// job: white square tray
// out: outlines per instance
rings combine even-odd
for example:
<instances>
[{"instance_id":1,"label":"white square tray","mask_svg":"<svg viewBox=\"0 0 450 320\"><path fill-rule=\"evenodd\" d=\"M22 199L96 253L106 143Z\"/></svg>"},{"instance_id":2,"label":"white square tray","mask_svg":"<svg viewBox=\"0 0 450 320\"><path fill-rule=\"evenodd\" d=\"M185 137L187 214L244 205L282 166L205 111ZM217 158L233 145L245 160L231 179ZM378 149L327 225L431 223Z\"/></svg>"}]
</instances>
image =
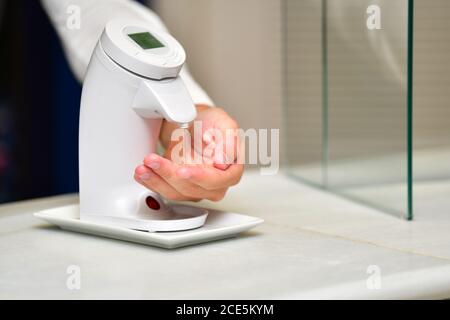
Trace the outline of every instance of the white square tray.
<instances>
[{"instance_id":1,"label":"white square tray","mask_svg":"<svg viewBox=\"0 0 450 320\"><path fill-rule=\"evenodd\" d=\"M265 221L255 217L234 213L207 209L210 211L205 224L202 228L185 231L175 232L146 232L83 221L79 220L79 204L72 205L62 206L36 212L34 216L42 219L63 229L77 232L90 234L127 241L139 243L169 249L212 241L236 236L244 231L248 230Z\"/></svg>"}]
</instances>

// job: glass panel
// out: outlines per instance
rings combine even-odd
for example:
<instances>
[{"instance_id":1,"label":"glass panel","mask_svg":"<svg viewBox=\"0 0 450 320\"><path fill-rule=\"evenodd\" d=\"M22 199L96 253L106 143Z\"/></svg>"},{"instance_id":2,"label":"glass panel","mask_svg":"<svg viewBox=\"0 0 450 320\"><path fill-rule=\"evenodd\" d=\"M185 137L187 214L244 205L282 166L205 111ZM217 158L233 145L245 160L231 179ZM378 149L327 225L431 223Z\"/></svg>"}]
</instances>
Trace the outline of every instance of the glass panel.
<instances>
[{"instance_id":1,"label":"glass panel","mask_svg":"<svg viewBox=\"0 0 450 320\"><path fill-rule=\"evenodd\" d=\"M415 27L414 42L414 123L413 127L414 141L414 215L419 217L423 215L450 215L450 109L449 105L450 97L450 43L449 39L450 31L450 0L428 0L426 1L415 1L414 23Z\"/></svg>"},{"instance_id":2,"label":"glass panel","mask_svg":"<svg viewBox=\"0 0 450 320\"><path fill-rule=\"evenodd\" d=\"M323 142L323 131L322 86L323 79L322 74L322 51L321 34L322 28L321 24L322 8L321 2L316 0L299 1L295 0L285 0L284 5L284 15L285 59L284 63L285 69L285 83L284 87L285 107L285 134L284 138L286 154L292 175L315 184L322 184L324 178L322 174Z\"/></svg>"},{"instance_id":3,"label":"glass panel","mask_svg":"<svg viewBox=\"0 0 450 320\"><path fill-rule=\"evenodd\" d=\"M328 153L327 187L337 192L402 216L408 216L410 212L408 192L408 146L408 0L333 0L327 1L326 18L326 55L328 86L325 90L328 100Z\"/></svg>"},{"instance_id":4,"label":"glass panel","mask_svg":"<svg viewBox=\"0 0 450 320\"><path fill-rule=\"evenodd\" d=\"M412 76L412 18L411 0L313 0L307 1L285 0L285 88L287 154L292 175L329 189L337 193L403 217L412 218L412 129L411 125L412 117Z\"/></svg>"}]
</instances>

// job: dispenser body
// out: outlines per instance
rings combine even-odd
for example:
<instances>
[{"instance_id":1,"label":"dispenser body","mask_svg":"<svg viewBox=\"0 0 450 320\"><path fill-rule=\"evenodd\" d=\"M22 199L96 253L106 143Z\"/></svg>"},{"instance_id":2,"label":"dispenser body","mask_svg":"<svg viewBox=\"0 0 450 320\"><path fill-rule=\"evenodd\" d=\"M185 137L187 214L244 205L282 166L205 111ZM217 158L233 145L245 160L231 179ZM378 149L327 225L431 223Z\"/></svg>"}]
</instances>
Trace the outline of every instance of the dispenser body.
<instances>
[{"instance_id":1,"label":"dispenser body","mask_svg":"<svg viewBox=\"0 0 450 320\"><path fill-rule=\"evenodd\" d=\"M81 100L79 138L79 176L80 198L80 218L92 220L115 220L119 219L147 217L158 218L146 205L145 198L152 193L133 180L134 169L143 159L148 154L155 151L162 120L141 117L131 108L141 82L141 78L125 70L113 62L104 52L99 41L91 60L84 81Z\"/></svg>"},{"instance_id":2,"label":"dispenser body","mask_svg":"<svg viewBox=\"0 0 450 320\"><path fill-rule=\"evenodd\" d=\"M110 225L149 231L169 231L184 230L199 227L205 222L207 212L187 208L177 209L167 205L161 197L135 181L133 177L135 168L142 163L145 156L155 151L159 136L162 119L184 125L192 121L196 116L195 106L179 74L185 59L184 50L174 38L140 21L126 21L118 19L107 23L93 54L84 80L81 100L79 134L79 177L80 199L80 219ZM150 205L149 198L158 199L161 206ZM140 39L158 39L157 45L153 42L135 40L136 35Z\"/></svg>"}]
</instances>

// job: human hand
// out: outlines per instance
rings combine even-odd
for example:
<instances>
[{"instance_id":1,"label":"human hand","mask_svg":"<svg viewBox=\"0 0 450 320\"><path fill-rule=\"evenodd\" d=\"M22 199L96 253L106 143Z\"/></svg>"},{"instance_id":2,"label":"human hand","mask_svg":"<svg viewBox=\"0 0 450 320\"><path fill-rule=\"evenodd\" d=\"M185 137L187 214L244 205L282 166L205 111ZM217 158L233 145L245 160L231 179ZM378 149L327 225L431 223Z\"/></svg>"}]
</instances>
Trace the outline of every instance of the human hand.
<instances>
[{"instance_id":1,"label":"human hand","mask_svg":"<svg viewBox=\"0 0 450 320\"><path fill-rule=\"evenodd\" d=\"M239 182L243 172L243 165L235 162L240 144L237 134L238 124L225 111L219 108L212 108L202 105L197 105L198 114L196 119L197 123L201 123L201 130L195 130L194 125L189 128L190 137L193 139L189 145L190 149L185 154L191 154L190 160L200 153L202 162L182 161L174 151L179 144L179 140L171 141L172 133L179 127L164 121L160 137L162 144L167 148L164 157L154 154L150 154L145 157L142 165L138 166L135 170L134 178L144 186L170 200L187 201L198 201L204 199L219 201L224 197L228 189ZM201 151L196 146L195 139L200 139Z\"/></svg>"}]
</instances>

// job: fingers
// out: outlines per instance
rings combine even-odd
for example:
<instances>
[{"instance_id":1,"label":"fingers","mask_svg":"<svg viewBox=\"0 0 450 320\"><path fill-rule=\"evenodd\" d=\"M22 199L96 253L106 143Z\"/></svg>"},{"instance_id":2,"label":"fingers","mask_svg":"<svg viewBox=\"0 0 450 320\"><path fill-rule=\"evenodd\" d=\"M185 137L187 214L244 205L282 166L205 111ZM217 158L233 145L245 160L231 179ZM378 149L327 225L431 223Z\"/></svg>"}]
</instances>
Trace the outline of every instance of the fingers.
<instances>
[{"instance_id":1,"label":"fingers","mask_svg":"<svg viewBox=\"0 0 450 320\"><path fill-rule=\"evenodd\" d=\"M176 172L177 175L185 179L189 179L190 182L199 186L207 190L214 190L218 189L227 188L231 186L236 185L240 180L244 169L242 164L233 164L225 170L219 170L213 167L207 167L185 166L178 168Z\"/></svg>"},{"instance_id":2,"label":"fingers","mask_svg":"<svg viewBox=\"0 0 450 320\"><path fill-rule=\"evenodd\" d=\"M214 201L218 201L222 199L226 192L227 188L216 188L213 190L209 190L202 188L202 187L191 182L183 175L183 172L179 173L178 171L181 167L169 160L152 153L144 159L144 165L148 168L169 186L187 199L208 199ZM151 181L147 184L151 185Z\"/></svg>"},{"instance_id":3,"label":"fingers","mask_svg":"<svg viewBox=\"0 0 450 320\"><path fill-rule=\"evenodd\" d=\"M195 201L199 199L188 199L171 186L163 179L156 174L151 170L145 166L141 165L136 168L134 176L135 180L143 185L149 189L161 195L167 199L180 201L183 200L188 200Z\"/></svg>"},{"instance_id":4,"label":"fingers","mask_svg":"<svg viewBox=\"0 0 450 320\"><path fill-rule=\"evenodd\" d=\"M164 179L166 180L171 179L174 175L175 177L175 171L180 166L171 161L156 154L150 154L144 158L144 165L149 168L151 169Z\"/></svg>"},{"instance_id":5,"label":"fingers","mask_svg":"<svg viewBox=\"0 0 450 320\"><path fill-rule=\"evenodd\" d=\"M237 157L239 150L240 141L238 133L238 126L235 120L230 118L227 128L224 132L224 141L223 152L225 164L230 164L234 163Z\"/></svg>"},{"instance_id":6,"label":"fingers","mask_svg":"<svg viewBox=\"0 0 450 320\"><path fill-rule=\"evenodd\" d=\"M205 157L212 159L215 167L222 170L226 170L230 164L234 163L237 157L237 153L239 149L238 123L221 108L209 108L200 113L199 112L198 120L190 130L193 146L195 150Z\"/></svg>"},{"instance_id":7,"label":"fingers","mask_svg":"<svg viewBox=\"0 0 450 320\"><path fill-rule=\"evenodd\" d=\"M204 139L207 144L205 150L209 150L212 146L214 155L214 166L219 169L223 170L227 169L230 165L234 163L237 158L237 155L239 151L239 145L240 141L239 139L237 125L233 119L230 118L222 124L225 127L221 129L211 129L206 131L204 135Z\"/></svg>"}]
</instances>

